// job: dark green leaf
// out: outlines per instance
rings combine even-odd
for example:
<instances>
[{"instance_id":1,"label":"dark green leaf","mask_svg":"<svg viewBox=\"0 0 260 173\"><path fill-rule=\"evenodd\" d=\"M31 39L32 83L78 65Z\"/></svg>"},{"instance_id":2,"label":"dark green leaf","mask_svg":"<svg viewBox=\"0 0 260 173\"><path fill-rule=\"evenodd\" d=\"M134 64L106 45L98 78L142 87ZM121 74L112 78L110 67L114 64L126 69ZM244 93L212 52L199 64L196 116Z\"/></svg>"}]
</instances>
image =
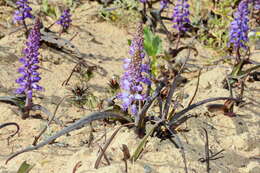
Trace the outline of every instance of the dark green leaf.
<instances>
[{"instance_id":1,"label":"dark green leaf","mask_svg":"<svg viewBox=\"0 0 260 173\"><path fill-rule=\"evenodd\" d=\"M129 46L130 46L132 41L129 39L127 41Z\"/></svg>"}]
</instances>

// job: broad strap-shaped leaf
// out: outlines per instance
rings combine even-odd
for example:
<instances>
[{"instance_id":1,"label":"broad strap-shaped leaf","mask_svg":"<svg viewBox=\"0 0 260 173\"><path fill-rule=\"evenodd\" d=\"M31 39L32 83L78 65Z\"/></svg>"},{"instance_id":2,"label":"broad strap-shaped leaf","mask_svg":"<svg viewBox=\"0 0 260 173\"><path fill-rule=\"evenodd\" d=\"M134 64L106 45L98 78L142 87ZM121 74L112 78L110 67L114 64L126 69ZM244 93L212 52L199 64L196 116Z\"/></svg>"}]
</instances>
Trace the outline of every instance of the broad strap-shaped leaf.
<instances>
[{"instance_id":1,"label":"broad strap-shaped leaf","mask_svg":"<svg viewBox=\"0 0 260 173\"><path fill-rule=\"evenodd\" d=\"M25 96L0 96L0 102L2 102L13 105L17 106L21 109L23 109L25 104Z\"/></svg>"},{"instance_id":2,"label":"broad strap-shaped leaf","mask_svg":"<svg viewBox=\"0 0 260 173\"><path fill-rule=\"evenodd\" d=\"M101 112L94 112L84 117L72 124L59 131L52 136L48 137L45 141L41 142L35 146L30 146L24 149L19 151L12 154L7 158L6 163L16 156L22 154L22 153L32 151L42 147L52 142L56 139L63 135L64 135L72 131L79 129L92 122L92 121L105 119L108 118L115 118L119 120L123 120L129 122L133 122L133 120L117 112L116 113L111 111L105 111Z\"/></svg>"}]
</instances>

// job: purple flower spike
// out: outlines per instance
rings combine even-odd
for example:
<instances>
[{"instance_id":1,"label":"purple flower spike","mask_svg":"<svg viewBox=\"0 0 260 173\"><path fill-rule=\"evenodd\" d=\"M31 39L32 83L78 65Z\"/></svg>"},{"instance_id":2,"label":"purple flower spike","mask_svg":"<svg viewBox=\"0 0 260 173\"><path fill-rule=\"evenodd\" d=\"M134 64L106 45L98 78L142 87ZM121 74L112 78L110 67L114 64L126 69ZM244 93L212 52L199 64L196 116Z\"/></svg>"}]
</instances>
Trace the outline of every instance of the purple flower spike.
<instances>
[{"instance_id":1,"label":"purple flower spike","mask_svg":"<svg viewBox=\"0 0 260 173\"><path fill-rule=\"evenodd\" d=\"M173 13L173 17L172 15L173 20L172 22L174 23L173 28L177 29L179 33L187 31L187 27L186 29L185 24L190 24L189 15L189 4L186 2L189 0L178 0L176 6L174 8Z\"/></svg>"},{"instance_id":2,"label":"purple flower spike","mask_svg":"<svg viewBox=\"0 0 260 173\"><path fill-rule=\"evenodd\" d=\"M70 9L65 9L67 10L64 10L62 15L61 15L59 19L56 23L62 26L62 31L64 32L65 30L66 32L69 27L72 21L71 18Z\"/></svg>"},{"instance_id":3,"label":"purple flower spike","mask_svg":"<svg viewBox=\"0 0 260 173\"><path fill-rule=\"evenodd\" d=\"M34 18L32 14L31 13L32 9L28 4L30 3L26 0L18 0L16 3L18 10L15 11L14 16L13 18L14 22L22 21L26 19L27 18Z\"/></svg>"},{"instance_id":4,"label":"purple flower spike","mask_svg":"<svg viewBox=\"0 0 260 173\"><path fill-rule=\"evenodd\" d=\"M249 23L249 11L248 7L249 1L245 0L244 0L240 2L237 10L234 14L234 20L232 21L230 25L229 40L229 46L232 45L233 45L234 49L237 50L240 48L242 48L247 49L246 42L248 42L248 34L247 34L249 30L248 21Z\"/></svg>"},{"instance_id":5,"label":"purple flower spike","mask_svg":"<svg viewBox=\"0 0 260 173\"><path fill-rule=\"evenodd\" d=\"M122 106L123 110L127 110L129 108L132 114L135 115L138 113L138 106L136 105L137 101L145 100L146 96L142 93L143 89L143 84L150 85L151 82L150 79L145 76L145 72L147 75L149 72L149 66L145 64L142 63L143 60L145 55L144 51L143 42L143 28L141 22L137 27L137 32L134 38L131 43L131 44L129 53L131 57L129 60L128 58L124 60L124 69L125 71L120 81L120 86L122 91L123 92L118 94L118 98L122 101Z\"/></svg>"},{"instance_id":6,"label":"purple flower spike","mask_svg":"<svg viewBox=\"0 0 260 173\"><path fill-rule=\"evenodd\" d=\"M25 94L26 96L26 106L28 106L32 105L32 98L33 90L42 90L42 87L37 84L41 79L39 75L41 75L36 71L40 68L37 64L39 63L38 57L39 53L38 51L40 47L40 31L41 23L39 19L37 18L33 27L30 32L26 45L27 46L23 51L24 57L20 58L19 61L24 65L18 69L18 71L22 76L17 79L16 82L21 86L16 91L17 94Z\"/></svg>"}]
</instances>

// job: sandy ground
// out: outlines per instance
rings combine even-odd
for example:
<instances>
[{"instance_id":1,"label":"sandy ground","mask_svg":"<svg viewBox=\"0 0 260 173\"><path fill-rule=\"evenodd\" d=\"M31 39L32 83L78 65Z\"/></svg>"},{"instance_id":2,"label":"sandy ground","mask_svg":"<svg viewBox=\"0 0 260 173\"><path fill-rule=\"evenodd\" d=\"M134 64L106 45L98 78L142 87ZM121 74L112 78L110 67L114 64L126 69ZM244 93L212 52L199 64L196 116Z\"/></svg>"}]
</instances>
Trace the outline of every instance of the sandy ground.
<instances>
[{"instance_id":1,"label":"sandy ground","mask_svg":"<svg viewBox=\"0 0 260 173\"><path fill-rule=\"evenodd\" d=\"M33 136L37 135L47 121L39 119L29 119L23 120L11 110L15 107L0 102L0 123L9 122L17 122L21 129L18 136L13 137L8 145L6 137L14 131L12 127L1 129L0 134L0 173L13 173L17 171L22 162L26 160L29 164L35 164L32 173L55 173L62 172L71 173L76 164L80 162L81 166L77 169L76 173L122 173L126 169L123 161L122 144L126 144L132 154L140 141L132 129L124 128L118 133L106 152L110 165L103 159L98 170L93 168L99 152L99 145L103 147L105 140L103 136L106 129L108 139L119 125L108 125L104 127L102 122L94 122L94 141L88 146L90 135L90 126L71 132L69 136L63 136L58 139L59 145L49 145L35 151L22 154L12 160L7 165L3 164L8 155L13 152L29 146L33 140ZM206 172L206 165L197 160L204 156L204 150L205 138L203 128L207 129L209 137L209 146L213 153L224 150L219 156L224 157L210 161L211 173L260 173L259 160L253 158L259 155L260 96L260 90L259 83L247 83L245 95L246 106L234 109L238 116L231 118L219 113L209 113L204 105L191 112L198 117L189 119L183 128L187 127L190 131L178 133L183 143L187 160L189 172L195 172L199 173ZM104 98L108 95L106 91L107 81L114 75L120 75L122 71L122 59L128 56L127 38L131 38L128 29L121 29L109 23L98 21L94 16L96 3L89 4L87 3L76 10L73 20L73 26L65 37L70 38L77 32L79 33L72 42L86 55L86 59L104 68L108 73L104 75L95 74L95 78L90 81L91 91L100 98ZM40 83L45 88L45 92L40 92L41 98L34 101L53 111L58 101L68 93L67 89L60 84L68 77L75 64L70 61L70 57L63 53L46 48L41 50L42 79ZM181 152L170 141L161 141L156 138L150 138L140 158L134 163L128 162L128 173L184 173L184 166ZM0 40L0 96L9 95L17 86L14 81L20 75L15 72L20 65L18 59L21 55L25 40L21 31L6 36ZM204 67L200 80L199 90L194 102L212 97L229 96L229 92L223 88L221 83L225 76L230 70L228 66L218 65L212 68ZM90 111L83 111L79 108L64 103L60 108L57 114L64 122L87 115ZM182 105L187 105L194 92L197 80L195 72L189 72L186 76L192 76L186 85L178 89L178 93L186 93ZM197 45L200 54L190 62L202 66L205 59L204 56L209 57L215 56L211 51ZM53 123L41 140L61 129ZM259 60L259 52L253 52L254 59Z\"/></svg>"}]
</instances>

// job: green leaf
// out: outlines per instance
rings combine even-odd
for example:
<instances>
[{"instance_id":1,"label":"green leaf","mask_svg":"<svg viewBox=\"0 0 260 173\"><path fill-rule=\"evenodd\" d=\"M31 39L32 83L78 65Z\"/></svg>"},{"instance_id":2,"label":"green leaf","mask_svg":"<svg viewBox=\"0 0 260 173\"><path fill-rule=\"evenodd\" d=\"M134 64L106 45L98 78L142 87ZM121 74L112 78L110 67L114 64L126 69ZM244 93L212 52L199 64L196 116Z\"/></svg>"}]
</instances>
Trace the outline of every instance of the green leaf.
<instances>
[{"instance_id":1,"label":"green leaf","mask_svg":"<svg viewBox=\"0 0 260 173\"><path fill-rule=\"evenodd\" d=\"M157 76L158 72L158 68L157 70L158 64L156 56L152 56L151 65L151 71L152 75Z\"/></svg>"},{"instance_id":2,"label":"green leaf","mask_svg":"<svg viewBox=\"0 0 260 173\"><path fill-rule=\"evenodd\" d=\"M129 46L130 46L132 41L129 39L127 41Z\"/></svg>"},{"instance_id":3,"label":"green leaf","mask_svg":"<svg viewBox=\"0 0 260 173\"><path fill-rule=\"evenodd\" d=\"M31 165L26 163L26 161L24 161L21 165L17 172L18 173L29 173L30 171L35 165Z\"/></svg>"},{"instance_id":4,"label":"green leaf","mask_svg":"<svg viewBox=\"0 0 260 173\"><path fill-rule=\"evenodd\" d=\"M160 37L152 33L152 31L148 28L150 27L145 27L144 30L144 48L146 52L151 58L151 64L152 74L155 76L157 76L158 71L157 68L158 63L157 60L157 55L159 55L162 51L162 41Z\"/></svg>"},{"instance_id":5,"label":"green leaf","mask_svg":"<svg viewBox=\"0 0 260 173\"><path fill-rule=\"evenodd\" d=\"M48 0L43 0L42 4L42 8L43 12L47 14L47 13L49 9Z\"/></svg>"},{"instance_id":6,"label":"green leaf","mask_svg":"<svg viewBox=\"0 0 260 173\"><path fill-rule=\"evenodd\" d=\"M153 39L152 44L153 42L153 46L155 53L155 55L157 55L161 53L162 51L162 41L159 36L155 36Z\"/></svg>"},{"instance_id":7,"label":"green leaf","mask_svg":"<svg viewBox=\"0 0 260 173\"><path fill-rule=\"evenodd\" d=\"M159 36L154 35L151 30L147 27L145 27L144 30L144 48L146 52L149 56L155 56L162 52L162 41Z\"/></svg>"}]
</instances>

